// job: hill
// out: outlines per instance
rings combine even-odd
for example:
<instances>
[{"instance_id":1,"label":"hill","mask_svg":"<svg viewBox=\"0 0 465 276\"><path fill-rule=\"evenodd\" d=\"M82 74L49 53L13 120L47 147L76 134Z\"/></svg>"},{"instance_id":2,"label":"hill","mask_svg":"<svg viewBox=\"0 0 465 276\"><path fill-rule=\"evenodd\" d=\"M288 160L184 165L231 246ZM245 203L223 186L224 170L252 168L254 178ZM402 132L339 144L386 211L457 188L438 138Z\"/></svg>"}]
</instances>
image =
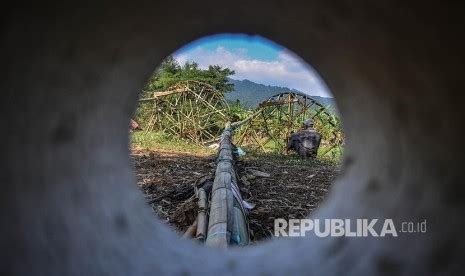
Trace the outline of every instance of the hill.
<instances>
[{"instance_id":1,"label":"hill","mask_svg":"<svg viewBox=\"0 0 465 276\"><path fill-rule=\"evenodd\" d=\"M226 99L229 101L234 102L238 100L247 108L253 108L257 106L261 102L269 98L270 97L283 92L290 91L304 93L295 89L291 89L286 87L273 86L261 84L256 83L249 80L239 80L229 79L229 83L234 84L234 89L232 92L226 93ZM309 95L314 99L325 106L330 106L334 108L335 104L333 98L325 97L315 96Z\"/></svg>"}]
</instances>

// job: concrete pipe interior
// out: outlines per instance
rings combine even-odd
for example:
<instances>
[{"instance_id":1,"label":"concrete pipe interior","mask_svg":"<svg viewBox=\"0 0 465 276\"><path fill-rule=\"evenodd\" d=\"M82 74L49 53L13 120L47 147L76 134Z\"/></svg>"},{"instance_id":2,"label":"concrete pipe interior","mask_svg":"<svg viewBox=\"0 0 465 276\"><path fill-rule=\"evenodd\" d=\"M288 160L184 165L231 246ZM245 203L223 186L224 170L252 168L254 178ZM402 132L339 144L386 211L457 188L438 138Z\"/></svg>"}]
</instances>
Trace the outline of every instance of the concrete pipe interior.
<instances>
[{"instance_id":1,"label":"concrete pipe interior","mask_svg":"<svg viewBox=\"0 0 465 276\"><path fill-rule=\"evenodd\" d=\"M2 30L2 62L6 67L2 76L2 144L1 242L2 246L0 272L23 275L108 274L116 275L161 274L308 274L322 275L403 273L420 275L458 272L464 269L460 258L465 245L461 238L464 204L462 138L457 121L465 116L457 97L462 91L463 44L457 39L463 30L463 19L459 7L397 4L391 1L329 4L325 1L260 3L237 1L228 5L212 1L197 1L189 3L157 2L139 4L95 3L88 7L59 4L48 7L20 6L7 9ZM136 105L138 92L153 69L167 55L184 44L202 36L223 32L238 32L262 35L288 47L319 71L335 96L345 124L347 143L343 173L329 197L313 218L391 218L395 220L428 220L428 232L424 235L400 236L396 238L324 238L311 237L275 241L244 250L216 251L181 240L165 226L155 221L136 186L129 158L127 125Z\"/></svg>"}]
</instances>

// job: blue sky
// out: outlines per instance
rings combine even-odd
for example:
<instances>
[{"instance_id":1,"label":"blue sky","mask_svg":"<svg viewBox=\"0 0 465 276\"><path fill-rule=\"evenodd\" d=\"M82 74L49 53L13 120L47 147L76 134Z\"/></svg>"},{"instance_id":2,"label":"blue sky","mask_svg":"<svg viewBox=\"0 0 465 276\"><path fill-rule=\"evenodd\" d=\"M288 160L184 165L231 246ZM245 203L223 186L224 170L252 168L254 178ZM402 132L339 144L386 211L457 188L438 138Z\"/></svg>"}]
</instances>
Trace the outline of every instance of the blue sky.
<instances>
[{"instance_id":1,"label":"blue sky","mask_svg":"<svg viewBox=\"0 0 465 276\"><path fill-rule=\"evenodd\" d=\"M328 97L333 97L317 72L293 53L287 49L264 38L259 36L255 36L232 34L223 34L203 38L192 42L183 47L174 53L174 57L180 62L191 61L197 62L201 68L207 68L209 65L216 64L233 69L237 73L231 77L234 79L248 79L255 82L270 85L282 86L297 89L310 95L314 95Z\"/></svg>"},{"instance_id":2,"label":"blue sky","mask_svg":"<svg viewBox=\"0 0 465 276\"><path fill-rule=\"evenodd\" d=\"M213 51L222 46L230 51L239 51L242 49L246 49L249 56L252 58L265 61L269 61L276 60L280 51L286 50L283 47L259 36L253 36L237 34L237 35L224 34L220 35L210 36L195 41L187 45L180 50L180 52L188 52L193 50L198 47L208 50Z\"/></svg>"}]
</instances>

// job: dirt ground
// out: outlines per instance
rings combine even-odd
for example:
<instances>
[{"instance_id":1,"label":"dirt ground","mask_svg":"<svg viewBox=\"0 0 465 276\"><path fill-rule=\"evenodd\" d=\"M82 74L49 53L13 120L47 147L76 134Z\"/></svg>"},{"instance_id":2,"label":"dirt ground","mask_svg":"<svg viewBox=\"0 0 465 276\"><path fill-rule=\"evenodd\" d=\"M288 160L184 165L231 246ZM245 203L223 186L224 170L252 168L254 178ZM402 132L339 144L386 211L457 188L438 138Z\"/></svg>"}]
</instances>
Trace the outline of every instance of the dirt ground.
<instances>
[{"instance_id":1,"label":"dirt ground","mask_svg":"<svg viewBox=\"0 0 465 276\"><path fill-rule=\"evenodd\" d=\"M255 205L248 215L249 225L252 235L251 240L255 243L273 236L274 218L304 218L319 205L327 194L331 185L339 173L339 167L319 162L300 160L294 157L264 155L262 156L249 156L241 157L237 163L237 169L240 189L243 197L246 201ZM193 186L201 179L213 179L215 170L215 155L185 153L157 150L143 150L135 148L132 152L137 178L137 183L144 193L147 201L158 216L172 226L174 230L183 233L195 219L197 212L196 203ZM262 176L257 176L256 171L266 173Z\"/></svg>"}]
</instances>

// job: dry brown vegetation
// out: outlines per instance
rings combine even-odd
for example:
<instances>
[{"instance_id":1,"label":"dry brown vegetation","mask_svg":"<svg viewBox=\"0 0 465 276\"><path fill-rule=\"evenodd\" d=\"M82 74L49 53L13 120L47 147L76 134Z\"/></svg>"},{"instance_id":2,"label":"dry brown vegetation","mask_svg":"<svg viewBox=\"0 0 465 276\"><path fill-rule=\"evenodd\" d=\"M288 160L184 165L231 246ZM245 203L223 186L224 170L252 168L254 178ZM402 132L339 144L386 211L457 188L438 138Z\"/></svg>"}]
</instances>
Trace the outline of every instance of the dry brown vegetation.
<instances>
[{"instance_id":1,"label":"dry brown vegetation","mask_svg":"<svg viewBox=\"0 0 465 276\"><path fill-rule=\"evenodd\" d=\"M266 155L251 155L240 158L236 163L239 183L242 195L245 200L255 205L248 215L252 241L256 242L272 236L274 218L303 218L320 204L327 194L332 183L339 173L339 167L315 161L304 161L292 156ZM144 193L147 201L159 217L173 227L176 231L183 232L195 220L197 209L193 186L201 179L213 179L215 168L215 156L207 153L184 153L175 151L151 150L134 148L132 152L137 178L137 183ZM256 171L264 172L264 176L257 176Z\"/></svg>"}]
</instances>

